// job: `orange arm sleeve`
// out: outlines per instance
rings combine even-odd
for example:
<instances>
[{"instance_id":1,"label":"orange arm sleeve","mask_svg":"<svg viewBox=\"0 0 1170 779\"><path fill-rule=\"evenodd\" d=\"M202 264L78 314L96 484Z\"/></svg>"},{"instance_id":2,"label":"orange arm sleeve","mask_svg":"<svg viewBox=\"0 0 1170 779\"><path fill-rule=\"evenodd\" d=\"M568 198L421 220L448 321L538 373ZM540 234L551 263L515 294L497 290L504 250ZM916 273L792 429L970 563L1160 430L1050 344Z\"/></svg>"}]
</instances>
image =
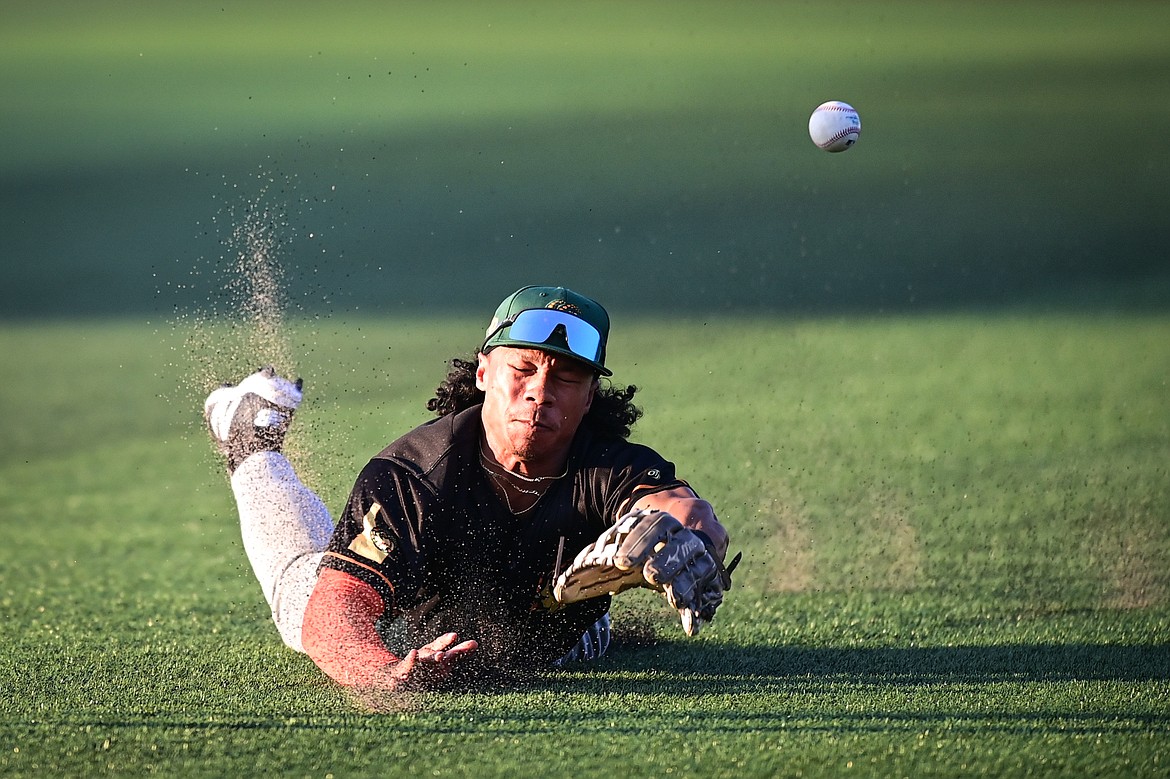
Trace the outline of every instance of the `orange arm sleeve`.
<instances>
[{"instance_id":1,"label":"orange arm sleeve","mask_svg":"<svg viewBox=\"0 0 1170 779\"><path fill-rule=\"evenodd\" d=\"M383 600L372 587L354 576L324 567L307 605L302 628L302 644L309 657L331 678L343 685L374 686L379 678L385 678L385 668L400 659L386 649L376 631L375 622L385 610Z\"/></svg>"}]
</instances>

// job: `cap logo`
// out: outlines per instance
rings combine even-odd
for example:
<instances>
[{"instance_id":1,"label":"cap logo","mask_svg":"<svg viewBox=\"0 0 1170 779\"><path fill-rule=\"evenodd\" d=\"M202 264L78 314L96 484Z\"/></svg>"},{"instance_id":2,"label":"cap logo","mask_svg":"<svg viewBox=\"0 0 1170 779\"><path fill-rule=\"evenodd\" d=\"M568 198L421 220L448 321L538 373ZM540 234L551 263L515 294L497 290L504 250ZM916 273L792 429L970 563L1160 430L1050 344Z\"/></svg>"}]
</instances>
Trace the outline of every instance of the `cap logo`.
<instances>
[{"instance_id":1,"label":"cap logo","mask_svg":"<svg viewBox=\"0 0 1170 779\"><path fill-rule=\"evenodd\" d=\"M581 314L579 307L567 301L561 300L554 300L547 305L546 308L565 312L580 318Z\"/></svg>"}]
</instances>

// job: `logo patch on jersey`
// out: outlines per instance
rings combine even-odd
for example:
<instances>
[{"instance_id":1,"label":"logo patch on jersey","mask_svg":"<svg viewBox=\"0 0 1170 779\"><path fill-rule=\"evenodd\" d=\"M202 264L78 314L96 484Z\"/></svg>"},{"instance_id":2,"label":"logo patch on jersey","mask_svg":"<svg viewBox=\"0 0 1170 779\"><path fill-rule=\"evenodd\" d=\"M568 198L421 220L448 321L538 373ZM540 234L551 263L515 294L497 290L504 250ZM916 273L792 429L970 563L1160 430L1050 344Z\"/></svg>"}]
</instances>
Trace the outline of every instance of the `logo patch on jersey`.
<instances>
[{"instance_id":1,"label":"logo patch on jersey","mask_svg":"<svg viewBox=\"0 0 1170 779\"><path fill-rule=\"evenodd\" d=\"M380 565L394 550L394 539L385 531L377 526L377 517L383 510L382 506L375 502L363 517L363 532L354 538L347 548L352 552L365 558Z\"/></svg>"}]
</instances>

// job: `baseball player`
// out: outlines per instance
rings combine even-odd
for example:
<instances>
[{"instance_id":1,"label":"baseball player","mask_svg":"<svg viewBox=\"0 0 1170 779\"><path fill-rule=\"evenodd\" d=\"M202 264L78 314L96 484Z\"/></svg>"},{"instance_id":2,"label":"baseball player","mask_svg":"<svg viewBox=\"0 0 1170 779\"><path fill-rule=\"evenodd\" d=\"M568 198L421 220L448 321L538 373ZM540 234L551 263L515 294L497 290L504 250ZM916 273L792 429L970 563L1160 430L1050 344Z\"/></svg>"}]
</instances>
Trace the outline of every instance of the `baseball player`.
<instances>
[{"instance_id":1,"label":"baseball player","mask_svg":"<svg viewBox=\"0 0 1170 779\"><path fill-rule=\"evenodd\" d=\"M342 685L390 692L601 657L610 645L610 596L634 586L656 589L679 613L684 630L692 636L715 615L738 559L724 567L729 538L710 505L675 475L674 466L652 449L626 440L641 412L631 402L635 389L618 389L601 380L612 375L605 362L610 317L598 303L563 287L520 288L499 305L473 361L456 359L428 408L439 415L388 445L361 470L336 528L322 501L300 482L280 451L285 432L302 397L302 386L266 369L212 392L205 404L205 416L215 441L226 456L246 550L282 638Z\"/></svg>"}]
</instances>

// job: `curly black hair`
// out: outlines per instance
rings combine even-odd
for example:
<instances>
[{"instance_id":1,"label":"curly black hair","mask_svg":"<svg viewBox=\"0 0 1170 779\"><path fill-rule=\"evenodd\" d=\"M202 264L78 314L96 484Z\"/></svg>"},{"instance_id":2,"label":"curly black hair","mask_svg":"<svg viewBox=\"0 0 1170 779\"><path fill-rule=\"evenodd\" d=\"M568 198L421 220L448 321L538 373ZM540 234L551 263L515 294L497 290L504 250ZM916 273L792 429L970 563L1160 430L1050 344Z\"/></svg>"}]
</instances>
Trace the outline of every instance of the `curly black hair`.
<instances>
[{"instance_id":1,"label":"curly black hair","mask_svg":"<svg viewBox=\"0 0 1170 779\"><path fill-rule=\"evenodd\" d=\"M592 404L583 421L599 437L629 438L634 425L643 414L642 410L633 404L632 399L637 390L633 384L622 388L602 382L595 393ZM450 361L451 368L436 390L435 397L427 401L427 409L440 417L466 409L483 401L485 393L477 388L475 377L478 362L457 357Z\"/></svg>"}]
</instances>

